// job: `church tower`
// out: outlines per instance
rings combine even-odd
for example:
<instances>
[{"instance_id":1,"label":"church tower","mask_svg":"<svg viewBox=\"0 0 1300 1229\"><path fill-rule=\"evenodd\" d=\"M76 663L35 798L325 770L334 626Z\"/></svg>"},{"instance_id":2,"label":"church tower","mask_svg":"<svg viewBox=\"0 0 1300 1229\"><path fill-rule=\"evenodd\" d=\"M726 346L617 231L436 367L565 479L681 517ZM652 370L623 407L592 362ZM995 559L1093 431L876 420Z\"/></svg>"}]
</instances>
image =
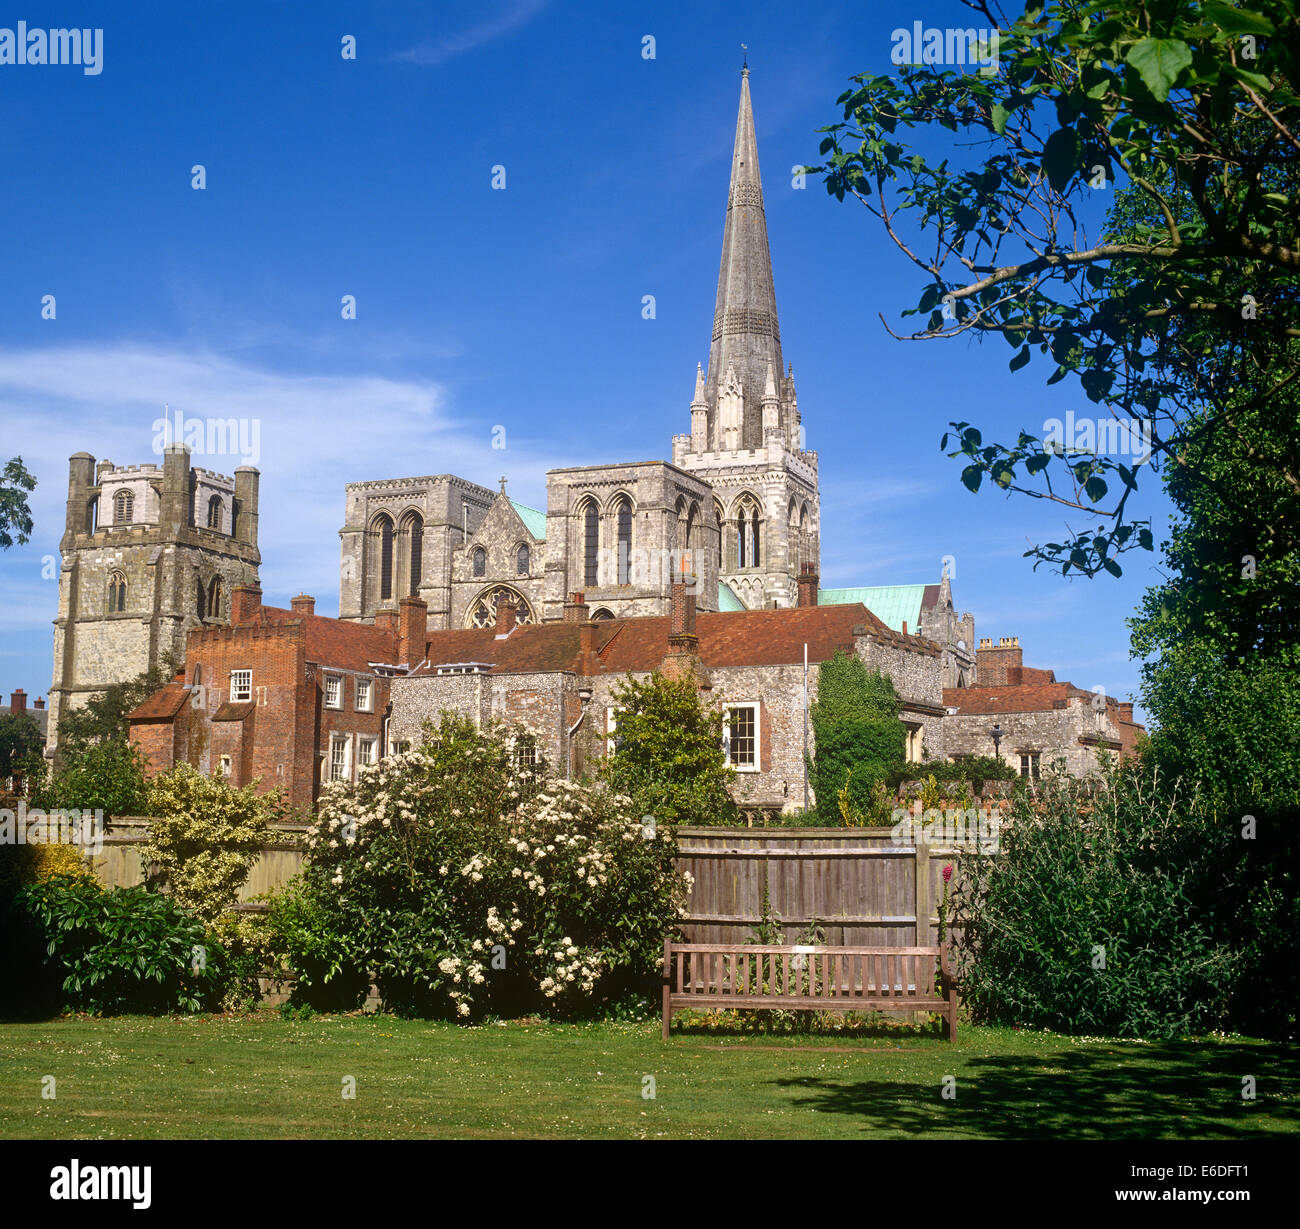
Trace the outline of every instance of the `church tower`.
<instances>
[{"instance_id":1,"label":"church tower","mask_svg":"<svg viewBox=\"0 0 1300 1229\"><path fill-rule=\"evenodd\" d=\"M806 566L819 571L819 506L817 453L806 450L791 368L784 366L770 257L747 66L742 79L708 368L697 367L690 434L673 437L673 463L707 481L713 488L718 537L718 577L746 609L797 604L797 578Z\"/></svg>"},{"instance_id":2,"label":"church tower","mask_svg":"<svg viewBox=\"0 0 1300 1229\"><path fill-rule=\"evenodd\" d=\"M163 449L162 465L119 466L81 451L70 456L66 525L60 544L61 562L46 754L54 758L63 715L110 687L173 659L183 661L190 629L228 622L232 589L239 584L258 584L259 470L242 464L231 477L191 465L188 446L172 442Z\"/></svg>"}]
</instances>

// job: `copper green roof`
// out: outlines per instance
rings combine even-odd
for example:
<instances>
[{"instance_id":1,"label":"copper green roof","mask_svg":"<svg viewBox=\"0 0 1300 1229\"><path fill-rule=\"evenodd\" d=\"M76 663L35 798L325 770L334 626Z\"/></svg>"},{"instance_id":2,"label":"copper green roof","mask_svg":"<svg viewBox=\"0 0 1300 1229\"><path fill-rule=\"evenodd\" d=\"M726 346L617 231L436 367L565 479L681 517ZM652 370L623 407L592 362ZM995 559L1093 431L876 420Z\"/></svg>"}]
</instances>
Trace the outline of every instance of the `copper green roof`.
<instances>
[{"instance_id":1,"label":"copper green roof","mask_svg":"<svg viewBox=\"0 0 1300 1229\"><path fill-rule=\"evenodd\" d=\"M719 611L724 612L742 611L746 608L726 582L719 580Z\"/></svg>"},{"instance_id":2,"label":"copper green roof","mask_svg":"<svg viewBox=\"0 0 1300 1229\"><path fill-rule=\"evenodd\" d=\"M512 499L511 504L529 532L537 540L544 541L546 537L547 519L545 512L524 505Z\"/></svg>"},{"instance_id":3,"label":"copper green roof","mask_svg":"<svg viewBox=\"0 0 1300 1229\"><path fill-rule=\"evenodd\" d=\"M921 584L845 588L820 588L818 595L818 605L863 604L884 623L895 631L902 632L902 624L906 621L909 633L919 632L921 612L927 588L938 587Z\"/></svg>"}]
</instances>

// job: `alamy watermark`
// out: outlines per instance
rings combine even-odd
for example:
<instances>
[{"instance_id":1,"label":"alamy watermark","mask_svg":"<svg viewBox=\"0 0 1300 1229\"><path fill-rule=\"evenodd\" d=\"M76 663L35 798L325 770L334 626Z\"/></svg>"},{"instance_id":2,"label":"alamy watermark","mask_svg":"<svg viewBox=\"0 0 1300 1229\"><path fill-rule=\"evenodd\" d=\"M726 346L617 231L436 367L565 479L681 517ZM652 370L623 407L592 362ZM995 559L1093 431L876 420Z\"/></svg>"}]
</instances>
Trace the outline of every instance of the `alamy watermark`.
<instances>
[{"instance_id":1,"label":"alamy watermark","mask_svg":"<svg viewBox=\"0 0 1300 1229\"><path fill-rule=\"evenodd\" d=\"M100 28L29 28L26 21L18 21L16 28L0 27L0 66L82 66L84 76L99 75L103 69L104 31Z\"/></svg>"},{"instance_id":2,"label":"alamy watermark","mask_svg":"<svg viewBox=\"0 0 1300 1229\"><path fill-rule=\"evenodd\" d=\"M1140 465L1150 458L1153 448L1153 434L1150 422L1144 419L1130 422L1111 417L1076 417L1072 410L1066 413L1064 420L1053 418L1045 420L1043 427L1043 445L1046 452L1061 455L1068 453L1084 453L1099 455L1131 456Z\"/></svg>"},{"instance_id":3,"label":"alamy watermark","mask_svg":"<svg viewBox=\"0 0 1300 1229\"><path fill-rule=\"evenodd\" d=\"M897 28L891 32L891 62L896 65L979 65L979 74L987 76L997 75L999 62L1000 33L996 30L950 27L946 28L926 27L918 20L909 28Z\"/></svg>"},{"instance_id":4,"label":"alamy watermark","mask_svg":"<svg viewBox=\"0 0 1300 1229\"><path fill-rule=\"evenodd\" d=\"M161 455L170 444L185 444L194 455L238 457L243 464L256 465L260 458L260 418L231 418L197 417L166 409L164 415L151 423L153 435L152 448L155 455Z\"/></svg>"},{"instance_id":5,"label":"alamy watermark","mask_svg":"<svg viewBox=\"0 0 1300 1229\"><path fill-rule=\"evenodd\" d=\"M25 801L19 801L17 809L0 808L0 845L14 845L65 844L77 846L87 853L97 854L102 851L105 831L103 809L55 809L48 812L38 808L28 809Z\"/></svg>"},{"instance_id":6,"label":"alamy watermark","mask_svg":"<svg viewBox=\"0 0 1300 1229\"><path fill-rule=\"evenodd\" d=\"M997 807L973 808L931 808L922 812L918 802L915 809L895 808L891 814L891 841L898 845L919 844L972 850L981 853L994 854L998 852L1002 820Z\"/></svg>"}]
</instances>

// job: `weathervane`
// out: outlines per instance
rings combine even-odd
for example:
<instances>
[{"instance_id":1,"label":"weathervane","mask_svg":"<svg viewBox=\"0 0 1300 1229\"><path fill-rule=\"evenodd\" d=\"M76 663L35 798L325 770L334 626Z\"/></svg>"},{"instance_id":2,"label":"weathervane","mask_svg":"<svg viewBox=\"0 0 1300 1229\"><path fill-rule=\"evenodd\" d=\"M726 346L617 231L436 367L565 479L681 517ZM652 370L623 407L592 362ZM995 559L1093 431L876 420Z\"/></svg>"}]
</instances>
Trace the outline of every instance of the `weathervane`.
<instances>
[{"instance_id":1,"label":"weathervane","mask_svg":"<svg viewBox=\"0 0 1300 1229\"><path fill-rule=\"evenodd\" d=\"M748 67L747 62L747 44L741 43L742 50L744 54L742 67L746 72Z\"/></svg>"}]
</instances>

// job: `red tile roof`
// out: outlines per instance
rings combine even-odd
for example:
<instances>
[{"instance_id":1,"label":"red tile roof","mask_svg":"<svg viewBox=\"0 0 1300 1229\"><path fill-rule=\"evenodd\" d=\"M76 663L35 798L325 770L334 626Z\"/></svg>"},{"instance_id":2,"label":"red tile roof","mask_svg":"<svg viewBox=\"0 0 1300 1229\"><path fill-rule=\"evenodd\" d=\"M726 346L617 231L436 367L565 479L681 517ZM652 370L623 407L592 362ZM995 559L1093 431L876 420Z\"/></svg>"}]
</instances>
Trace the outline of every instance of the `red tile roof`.
<instances>
[{"instance_id":1,"label":"red tile roof","mask_svg":"<svg viewBox=\"0 0 1300 1229\"><path fill-rule=\"evenodd\" d=\"M165 685L151 695L127 715L127 721L171 721L192 698L193 692L181 684L173 682Z\"/></svg>"},{"instance_id":2,"label":"red tile roof","mask_svg":"<svg viewBox=\"0 0 1300 1229\"><path fill-rule=\"evenodd\" d=\"M260 610L261 618L254 625L301 625L304 633L306 658L325 666L364 671L373 663L394 664L397 653L397 636L367 624L348 622L324 616L264 606ZM240 624L235 628L243 627L251 624Z\"/></svg>"},{"instance_id":3,"label":"red tile roof","mask_svg":"<svg viewBox=\"0 0 1300 1229\"><path fill-rule=\"evenodd\" d=\"M697 614L696 629L701 660L705 667L788 664L801 663L806 642L810 662L826 661L839 649L852 652L856 627L887 641L932 654L938 652L937 646L914 635L905 639L885 626L861 604ZM415 673L433 674L439 664L477 662L491 665L494 672L581 670L580 623L573 623L519 624L508 637L498 640L493 629L435 631L429 634L424 667ZM659 667L668 649L669 617L659 616L593 622L598 674L649 672Z\"/></svg>"}]
</instances>

